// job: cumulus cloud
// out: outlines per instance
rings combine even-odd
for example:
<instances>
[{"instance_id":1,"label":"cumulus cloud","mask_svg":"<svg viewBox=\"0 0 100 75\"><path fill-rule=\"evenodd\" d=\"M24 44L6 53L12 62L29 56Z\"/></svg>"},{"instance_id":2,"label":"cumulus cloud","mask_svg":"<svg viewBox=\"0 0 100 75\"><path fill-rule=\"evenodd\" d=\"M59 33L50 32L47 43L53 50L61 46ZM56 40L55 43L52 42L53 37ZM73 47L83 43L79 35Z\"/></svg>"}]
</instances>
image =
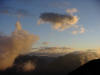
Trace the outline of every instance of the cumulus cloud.
<instances>
[{"instance_id":1,"label":"cumulus cloud","mask_svg":"<svg viewBox=\"0 0 100 75\"><path fill-rule=\"evenodd\" d=\"M67 9L66 12L72 15L75 13L77 13L79 11L75 8L71 8L73 9Z\"/></svg>"},{"instance_id":2,"label":"cumulus cloud","mask_svg":"<svg viewBox=\"0 0 100 75\"><path fill-rule=\"evenodd\" d=\"M14 61L16 57L22 53L27 52L28 52L34 43L38 40L38 36L31 34L21 28L20 23L21 22L17 22L16 24L16 28L14 32L12 32L12 34L8 36L1 36L0 34L0 61L1 59L0 64L0 70L4 70L12 66Z\"/></svg>"},{"instance_id":3,"label":"cumulus cloud","mask_svg":"<svg viewBox=\"0 0 100 75\"><path fill-rule=\"evenodd\" d=\"M22 30L22 29L21 25L19 21L17 21L15 25L16 25L16 29L14 30L18 31Z\"/></svg>"},{"instance_id":4,"label":"cumulus cloud","mask_svg":"<svg viewBox=\"0 0 100 75\"><path fill-rule=\"evenodd\" d=\"M52 27L53 29L62 31L71 27L75 27L74 26L78 21L79 20L78 16L66 15L64 15L56 13L44 13L40 15L40 20L39 18L38 24L47 23L51 23L52 25Z\"/></svg>"}]
</instances>

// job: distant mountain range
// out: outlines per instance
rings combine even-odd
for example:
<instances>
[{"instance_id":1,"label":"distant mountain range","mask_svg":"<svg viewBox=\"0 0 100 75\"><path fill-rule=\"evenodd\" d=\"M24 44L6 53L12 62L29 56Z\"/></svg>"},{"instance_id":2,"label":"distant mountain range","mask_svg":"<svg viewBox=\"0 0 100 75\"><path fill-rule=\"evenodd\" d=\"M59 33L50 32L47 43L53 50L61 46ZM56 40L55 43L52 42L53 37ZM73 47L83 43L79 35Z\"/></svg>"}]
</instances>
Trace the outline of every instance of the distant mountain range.
<instances>
[{"instance_id":1,"label":"distant mountain range","mask_svg":"<svg viewBox=\"0 0 100 75\"><path fill-rule=\"evenodd\" d=\"M100 54L98 52L89 50L87 51L76 51L68 54L64 56L58 57L56 60L49 64L48 68L49 70L47 71L54 72L58 72L63 71L61 72L67 73L73 70L74 70L80 66L88 62L89 61L96 59L99 59L100 58Z\"/></svg>"},{"instance_id":2,"label":"distant mountain range","mask_svg":"<svg viewBox=\"0 0 100 75\"><path fill-rule=\"evenodd\" d=\"M56 57L44 56L35 56L34 53L29 54L25 55L22 55L17 58L16 59L13 67L8 69L5 71L1 71L0 73L3 72L12 72L16 73L23 72L23 73L26 71L23 71L23 68L26 62L27 63L29 60L33 65L34 63L35 69L28 72L29 73L33 73L31 74L35 73L38 74L36 73L41 73L41 75L42 75L43 72L43 75L47 74L46 75L48 74L46 73L53 74L51 73L61 74L63 75L64 74L66 75L70 72L74 70L83 65L89 61L96 59L99 59L100 57L100 53L98 51L89 50L85 51L77 51L69 53L63 56Z\"/></svg>"}]
</instances>

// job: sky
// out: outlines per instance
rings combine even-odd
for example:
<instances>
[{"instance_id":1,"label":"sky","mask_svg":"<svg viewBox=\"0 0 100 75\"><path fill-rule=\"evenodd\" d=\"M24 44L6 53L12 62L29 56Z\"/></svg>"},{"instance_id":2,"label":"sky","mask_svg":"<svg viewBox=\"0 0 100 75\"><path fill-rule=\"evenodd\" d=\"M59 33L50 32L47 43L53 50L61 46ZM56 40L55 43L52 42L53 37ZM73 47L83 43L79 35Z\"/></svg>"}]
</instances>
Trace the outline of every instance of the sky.
<instances>
[{"instance_id":1,"label":"sky","mask_svg":"<svg viewBox=\"0 0 100 75\"><path fill-rule=\"evenodd\" d=\"M33 47L49 46L52 47L60 46L61 47L69 47L73 48L77 50L93 49L97 49L100 48L100 20L99 22L100 18L99 4L97 0L0 0L0 33L2 33L6 35L10 35L10 33L14 31L16 22L19 21L21 22L22 28L30 32L31 33L38 35L40 39L39 40ZM66 27L70 26L69 27L69 28ZM56 16L58 15L59 17ZM64 15L64 19L63 17ZM60 17L60 21L59 19ZM38 25L38 21L39 23ZM44 14L46 15L43 15Z\"/></svg>"}]
</instances>

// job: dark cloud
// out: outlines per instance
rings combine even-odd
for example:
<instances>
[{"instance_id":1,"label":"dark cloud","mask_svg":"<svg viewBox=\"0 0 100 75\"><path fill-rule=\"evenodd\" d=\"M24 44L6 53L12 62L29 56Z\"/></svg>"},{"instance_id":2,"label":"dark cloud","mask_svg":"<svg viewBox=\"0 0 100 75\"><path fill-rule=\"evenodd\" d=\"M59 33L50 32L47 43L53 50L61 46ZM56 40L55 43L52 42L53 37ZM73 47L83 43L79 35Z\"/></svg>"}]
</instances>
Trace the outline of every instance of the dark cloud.
<instances>
[{"instance_id":1,"label":"dark cloud","mask_svg":"<svg viewBox=\"0 0 100 75\"><path fill-rule=\"evenodd\" d=\"M71 27L74 27L72 26L78 22L78 17L76 16L63 14L53 13L42 13L40 16L40 21L39 19L38 24L47 23L45 22L51 23L53 28L57 30L62 30L67 29Z\"/></svg>"},{"instance_id":2,"label":"dark cloud","mask_svg":"<svg viewBox=\"0 0 100 75\"><path fill-rule=\"evenodd\" d=\"M4 6L0 6L0 13L2 14L6 14L12 16L24 16L22 17L27 16L33 16L31 17L35 16L27 10L25 9L16 8L12 7Z\"/></svg>"},{"instance_id":3,"label":"dark cloud","mask_svg":"<svg viewBox=\"0 0 100 75\"><path fill-rule=\"evenodd\" d=\"M24 7L28 7L30 6L28 5L33 5L31 4L35 2L32 0L8 0L10 1L6 0L0 0L0 13L5 14L12 16L30 16L31 17L32 16L33 18L34 14L32 13L26 8ZM15 6L10 6L10 4L13 5L17 5ZM18 7L18 6L22 6L23 7ZM33 6L29 7L31 8Z\"/></svg>"}]
</instances>

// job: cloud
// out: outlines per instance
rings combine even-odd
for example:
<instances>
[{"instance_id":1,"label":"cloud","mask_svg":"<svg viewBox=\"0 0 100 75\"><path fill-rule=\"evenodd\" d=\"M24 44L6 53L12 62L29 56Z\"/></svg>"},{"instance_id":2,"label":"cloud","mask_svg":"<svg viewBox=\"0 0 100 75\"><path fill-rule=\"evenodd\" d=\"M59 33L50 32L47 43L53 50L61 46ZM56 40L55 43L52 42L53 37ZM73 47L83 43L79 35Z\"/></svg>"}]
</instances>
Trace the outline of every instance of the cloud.
<instances>
[{"instance_id":1,"label":"cloud","mask_svg":"<svg viewBox=\"0 0 100 75\"><path fill-rule=\"evenodd\" d=\"M51 42L44 42L41 44L46 45L47 45Z\"/></svg>"},{"instance_id":2,"label":"cloud","mask_svg":"<svg viewBox=\"0 0 100 75\"><path fill-rule=\"evenodd\" d=\"M66 15L64 15L56 13L44 13L40 15L40 20L39 18L38 24L47 23L51 23L53 29L62 31L69 28L74 27L74 26L78 21L78 19L79 21L78 16Z\"/></svg>"},{"instance_id":3,"label":"cloud","mask_svg":"<svg viewBox=\"0 0 100 75\"><path fill-rule=\"evenodd\" d=\"M16 29L14 30L18 31L22 30L22 29L21 25L19 21L17 21L15 25L16 25Z\"/></svg>"},{"instance_id":4,"label":"cloud","mask_svg":"<svg viewBox=\"0 0 100 75\"><path fill-rule=\"evenodd\" d=\"M3 10L1 11L0 9L0 13L7 14L8 14L8 10Z\"/></svg>"},{"instance_id":5,"label":"cloud","mask_svg":"<svg viewBox=\"0 0 100 75\"><path fill-rule=\"evenodd\" d=\"M35 70L36 67L34 63L30 61L27 62L23 64L25 65L21 66L24 68L22 68L24 72L27 72Z\"/></svg>"},{"instance_id":6,"label":"cloud","mask_svg":"<svg viewBox=\"0 0 100 75\"><path fill-rule=\"evenodd\" d=\"M75 35L79 33L78 32L77 30L73 30L75 31L71 31L73 32L71 33Z\"/></svg>"},{"instance_id":7,"label":"cloud","mask_svg":"<svg viewBox=\"0 0 100 75\"><path fill-rule=\"evenodd\" d=\"M30 17L33 16L31 17L35 16L35 15L31 13L28 9L22 7L28 7L30 3L32 6L32 2L33 3L35 2L32 0L29 1L25 0L20 0L22 1L18 0L9 0L11 1L4 0L0 0L0 14L5 14L11 16L22 16L20 17L24 16L22 17L28 16ZM18 5L16 7L14 6L10 6L10 4L13 5ZM19 5L23 6L19 8Z\"/></svg>"},{"instance_id":8,"label":"cloud","mask_svg":"<svg viewBox=\"0 0 100 75\"><path fill-rule=\"evenodd\" d=\"M2 14L6 14L10 16L21 16L25 17L26 16L31 16L29 17L33 16L35 16L28 11L28 10L17 8L5 6L1 6L0 9L0 13Z\"/></svg>"},{"instance_id":9,"label":"cloud","mask_svg":"<svg viewBox=\"0 0 100 75\"><path fill-rule=\"evenodd\" d=\"M74 51L74 49L73 48L65 47L43 47L39 48L35 49L37 50L32 49L34 50L31 50L32 54L36 55L37 56L54 56L52 57L62 56Z\"/></svg>"},{"instance_id":10,"label":"cloud","mask_svg":"<svg viewBox=\"0 0 100 75\"><path fill-rule=\"evenodd\" d=\"M77 13L79 11L75 8L71 8L73 9L67 9L66 12L72 15L75 13Z\"/></svg>"},{"instance_id":11,"label":"cloud","mask_svg":"<svg viewBox=\"0 0 100 75\"><path fill-rule=\"evenodd\" d=\"M38 36L31 34L21 28L20 23L21 22L17 22L16 24L16 28L14 32L12 32L12 34L8 36L4 36L0 35L0 61L1 59L0 64L0 70L4 70L12 66L14 61L16 57L20 55L21 53L25 53L29 51L33 44L38 40Z\"/></svg>"},{"instance_id":12,"label":"cloud","mask_svg":"<svg viewBox=\"0 0 100 75\"><path fill-rule=\"evenodd\" d=\"M76 35L77 34L81 34L85 33L86 29L82 26L82 27L77 28L77 30L74 30L73 29L72 34Z\"/></svg>"},{"instance_id":13,"label":"cloud","mask_svg":"<svg viewBox=\"0 0 100 75\"><path fill-rule=\"evenodd\" d=\"M81 26L80 31L81 34L85 32L85 28L83 26L82 28Z\"/></svg>"}]
</instances>

